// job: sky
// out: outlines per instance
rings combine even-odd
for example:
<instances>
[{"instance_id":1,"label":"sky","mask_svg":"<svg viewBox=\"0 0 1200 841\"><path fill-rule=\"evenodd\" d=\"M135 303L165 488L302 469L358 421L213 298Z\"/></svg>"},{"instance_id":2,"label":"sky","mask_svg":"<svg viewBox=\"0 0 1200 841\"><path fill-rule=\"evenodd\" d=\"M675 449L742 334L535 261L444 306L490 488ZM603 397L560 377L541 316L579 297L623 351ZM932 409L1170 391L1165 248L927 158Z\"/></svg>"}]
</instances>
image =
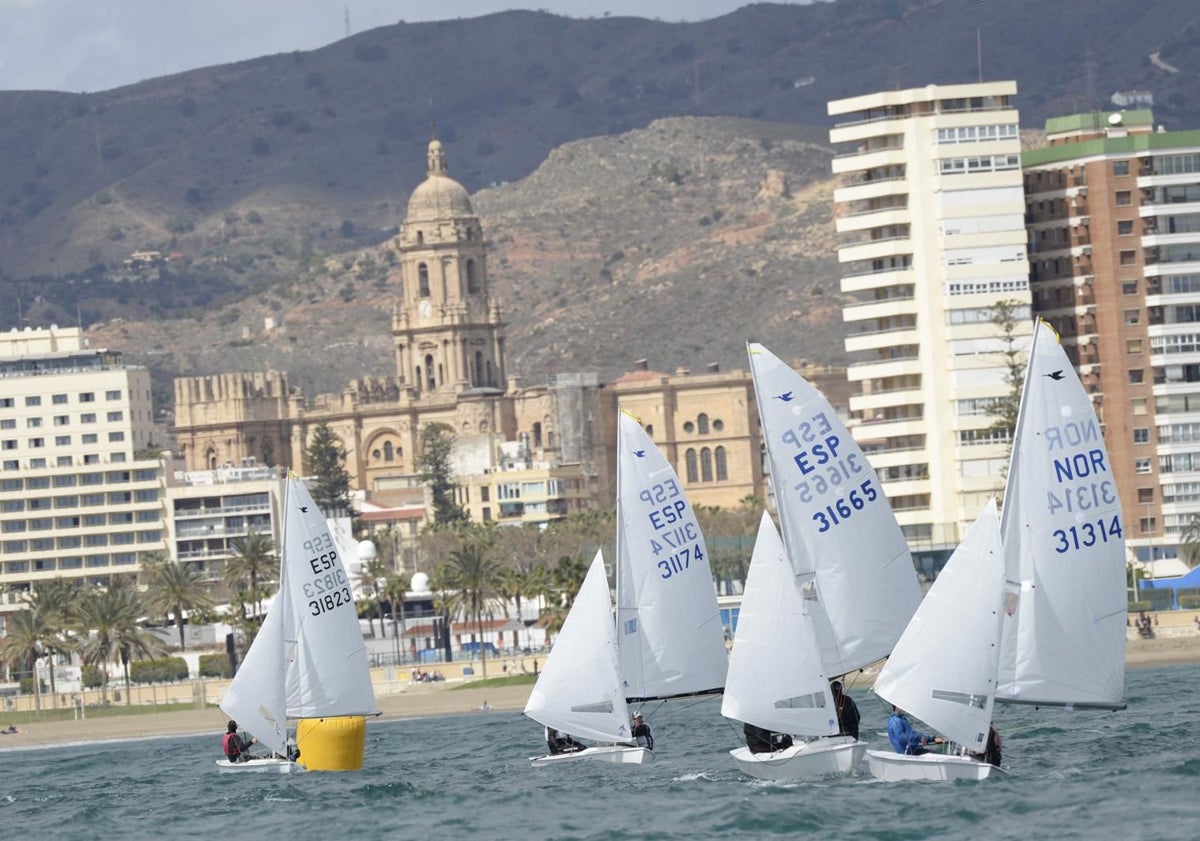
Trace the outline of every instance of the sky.
<instances>
[{"instance_id":1,"label":"sky","mask_svg":"<svg viewBox=\"0 0 1200 841\"><path fill-rule=\"evenodd\" d=\"M347 13L352 34L395 23L474 17L513 8L538 9L570 17L635 16L674 22L712 19L749 4L753 0L535 0L523 4L520 0L0 0L0 90L49 90L93 92L200 67L222 64L265 55L318 48L345 37ZM807 0L773 0L782 4Z\"/></svg>"}]
</instances>

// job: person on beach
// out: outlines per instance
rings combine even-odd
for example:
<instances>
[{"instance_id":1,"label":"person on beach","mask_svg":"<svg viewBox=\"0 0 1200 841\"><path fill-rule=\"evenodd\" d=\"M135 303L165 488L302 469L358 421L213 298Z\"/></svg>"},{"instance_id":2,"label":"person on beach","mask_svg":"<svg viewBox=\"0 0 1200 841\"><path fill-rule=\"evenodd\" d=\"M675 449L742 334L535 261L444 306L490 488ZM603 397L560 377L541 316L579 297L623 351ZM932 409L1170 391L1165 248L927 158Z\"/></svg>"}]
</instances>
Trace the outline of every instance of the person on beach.
<instances>
[{"instance_id":1,"label":"person on beach","mask_svg":"<svg viewBox=\"0 0 1200 841\"><path fill-rule=\"evenodd\" d=\"M633 719L633 725L631 734L636 742L637 746L646 748L652 750L654 749L654 740L649 726L644 721L641 712L635 712Z\"/></svg>"},{"instance_id":2,"label":"person on beach","mask_svg":"<svg viewBox=\"0 0 1200 841\"><path fill-rule=\"evenodd\" d=\"M839 729L839 735L849 735L857 741L859 737L859 731L860 715L855 702L848 696L843 693L842 683L836 679L830 686L836 712Z\"/></svg>"},{"instance_id":3,"label":"person on beach","mask_svg":"<svg viewBox=\"0 0 1200 841\"><path fill-rule=\"evenodd\" d=\"M569 735L558 731L552 728L546 727L546 737L550 755L556 755L570 753L575 753L583 750L587 747Z\"/></svg>"},{"instance_id":4,"label":"person on beach","mask_svg":"<svg viewBox=\"0 0 1200 841\"><path fill-rule=\"evenodd\" d=\"M887 727L889 739L896 753L911 755L920 755L928 752L925 746L932 743L942 744L944 740L940 737L933 737L924 735L916 731L908 720L904 711L893 705L893 712L889 718Z\"/></svg>"},{"instance_id":5,"label":"person on beach","mask_svg":"<svg viewBox=\"0 0 1200 841\"><path fill-rule=\"evenodd\" d=\"M238 734L238 723L234 720L229 720L227 726L227 732L224 736L222 742L223 751L231 763L246 762L254 758L249 752L250 745L257 744L257 739L252 736L249 740Z\"/></svg>"}]
</instances>

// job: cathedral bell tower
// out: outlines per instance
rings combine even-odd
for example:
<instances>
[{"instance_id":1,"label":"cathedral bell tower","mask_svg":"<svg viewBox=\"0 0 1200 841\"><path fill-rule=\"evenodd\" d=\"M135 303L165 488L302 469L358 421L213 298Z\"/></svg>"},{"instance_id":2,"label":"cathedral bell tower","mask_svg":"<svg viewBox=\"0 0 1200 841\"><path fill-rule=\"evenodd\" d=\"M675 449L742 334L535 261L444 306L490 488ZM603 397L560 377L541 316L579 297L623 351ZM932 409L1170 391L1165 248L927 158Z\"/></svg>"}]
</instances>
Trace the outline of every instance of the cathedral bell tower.
<instances>
[{"instance_id":1,"label":"cathedral bell tower","mask_svg":"<svg viewBox=\"0 0 1200 841\"><path fill-rule=\"evenodd\" d=\"M437 393L451 395L478 389L496 393L505 388L503 323L499 304L491 298L486 261L486 246L481 226L464 187L449 177L441 143L434 138L428 146L428 177L413 191L400 232L393 245L399 255L402 293L393 316L393 334L398 378L423 397Z\"/></svg>"}]
</instances>

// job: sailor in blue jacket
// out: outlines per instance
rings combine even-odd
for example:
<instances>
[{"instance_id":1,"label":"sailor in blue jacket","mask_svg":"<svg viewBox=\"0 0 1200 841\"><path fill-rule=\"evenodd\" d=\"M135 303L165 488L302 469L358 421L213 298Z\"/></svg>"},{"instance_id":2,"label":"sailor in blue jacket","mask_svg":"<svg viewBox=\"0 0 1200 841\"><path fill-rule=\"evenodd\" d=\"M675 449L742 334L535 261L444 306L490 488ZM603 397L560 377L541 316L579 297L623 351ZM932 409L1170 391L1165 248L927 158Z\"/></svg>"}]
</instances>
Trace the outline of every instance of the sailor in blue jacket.
<instances>
[{"instance_id":1,"label":"sailor in blue jacket","mask_svg":"<svg viewBox=\"0 0 1200 841\"><path fill-rule=\"evenodd\" d=\"M919 755L928 752L924 746L930 743L940 743L944 741L939 737L926 736L916 731L905 716L904 711L897 707L893 706L893 713L889 718L887 727L889 739L896 753L912 755Z\"/></svg>"}]
</instances>

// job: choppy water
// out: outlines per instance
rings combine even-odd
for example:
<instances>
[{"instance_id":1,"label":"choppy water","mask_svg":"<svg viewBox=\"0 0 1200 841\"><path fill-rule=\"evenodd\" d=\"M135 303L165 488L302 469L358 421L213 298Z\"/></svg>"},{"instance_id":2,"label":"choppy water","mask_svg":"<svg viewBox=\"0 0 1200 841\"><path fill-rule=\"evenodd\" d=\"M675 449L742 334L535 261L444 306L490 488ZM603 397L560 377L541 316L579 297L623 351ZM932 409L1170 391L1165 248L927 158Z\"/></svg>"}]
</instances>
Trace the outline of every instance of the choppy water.
<instances>
[{"instance_id":1,"label":"choppy water","mask_svg":"<svg viewBox=\"0 0 1200 841\"><path fill-rule=\"evenodd\" d=\"M996 719L1004 740L1005 779L974 783L878 783L865 776L788 784L755 781L738 773L725 751L740 744L740 728L721 719L717 699L644 706L656 734L658 762L645 768L576 763L533 769L526 758L542 752L541 728L516 712L369 723L364 769L355 773L317 773L286 776L218 774L213 763L219 755L219 735L0 752L0 838L63 839L199 839L289 837L289 841L381 838L596 839L649 838L728 839L818 834L824 838L1121 839L1196 839L1200 833L1200 665L1130 670L1125 686L1130 709L1117 713L999 708ZM856 690L866 739L882 748L886 716L879 700Z\"/></svg>"}]
</instances>

